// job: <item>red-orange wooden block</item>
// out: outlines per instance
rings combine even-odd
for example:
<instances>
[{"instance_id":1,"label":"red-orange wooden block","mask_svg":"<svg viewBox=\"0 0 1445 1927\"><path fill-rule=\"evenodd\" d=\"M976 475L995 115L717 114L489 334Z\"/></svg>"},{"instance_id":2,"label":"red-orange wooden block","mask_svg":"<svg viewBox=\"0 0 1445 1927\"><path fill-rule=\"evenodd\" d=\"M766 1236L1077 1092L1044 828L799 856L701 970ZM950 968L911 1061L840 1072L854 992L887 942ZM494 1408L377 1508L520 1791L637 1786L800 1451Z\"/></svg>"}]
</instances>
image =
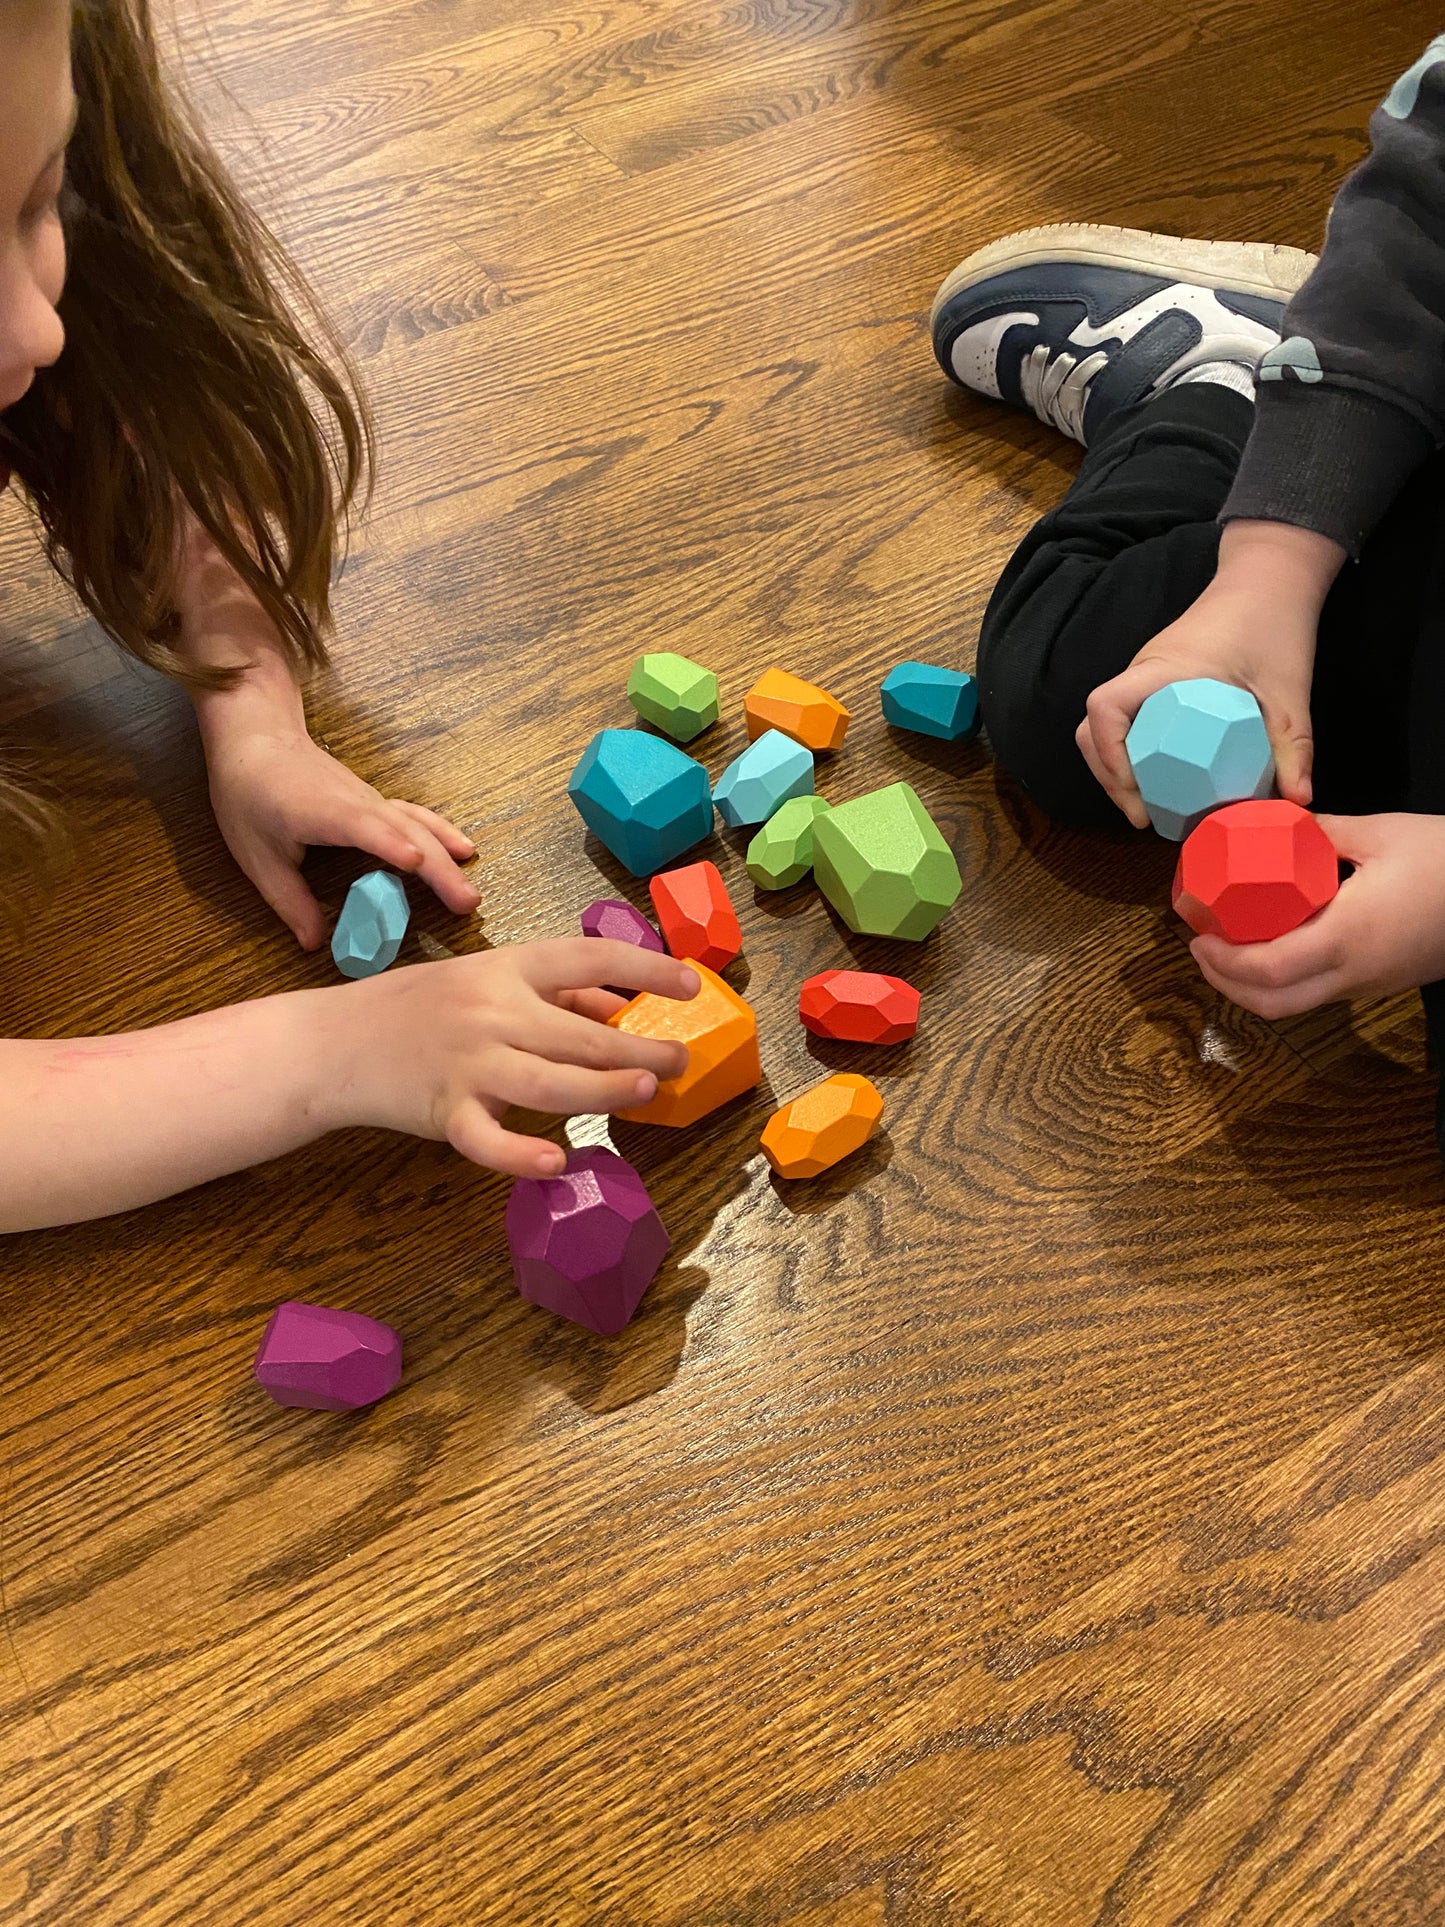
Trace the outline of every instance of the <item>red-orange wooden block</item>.
<instances>
[{"instance_id":1,"label":"red-orange wooden block","mask_svg":"<svg viewBox=\"0 0 1445 1927\"><path fill-rule=\"evenodd\" d=\"M653 1099L645 1106L618 1113L626 1120L684 1127L755 1086L761 1079L756 1020L751 1007L726 983L704 965L697 965L702 987L692 1000L680 1001L652 993L640 994L606 1021L627 1034L682 1041L689 1052L687 1068L677 1077L660 1083Z\"/></svg>"},{"instance_id":2,"label":"red-orange wooden block","mask_svg":"<svg viewBox=\"0 0 1445 1927\"><path fill-rule=\"evenodd\" d=\"M811 1033L828 1039L886 1045L907 1041L916 1034L920 1002L919 992L899 977L884 974L833 969L821 973L804 982L799 995L799 1017Z\"/></svg>"},{"instance_id":3,"label":"red-orange wooden block","mask_svg":"<svg viewBox=\"0 0 1445 1927\"><path fill-rule=\"evenodd\" d=\"M698 962L718 971L740 954L742 943L740 926L719 871L711 861L705 860L652 877L649 889L667 945L674 957Z\"/></svg>"},{"instance_id":4,"label":"red-orange wooden block","mask_svg":"<svg viewBox=\"0 0 1445 1927\"><path fill-rule=\"evenodd\" d=\"M1332 900L1338 889L1338 856L1318 821L1300 806L1282 798L1233 803L1207 816L1184 841L1176 871L1172 898L1177 912L1197 933L1216 935L1235 945L1271 941L1298 927Z\"/></svg>"}]
</instances>

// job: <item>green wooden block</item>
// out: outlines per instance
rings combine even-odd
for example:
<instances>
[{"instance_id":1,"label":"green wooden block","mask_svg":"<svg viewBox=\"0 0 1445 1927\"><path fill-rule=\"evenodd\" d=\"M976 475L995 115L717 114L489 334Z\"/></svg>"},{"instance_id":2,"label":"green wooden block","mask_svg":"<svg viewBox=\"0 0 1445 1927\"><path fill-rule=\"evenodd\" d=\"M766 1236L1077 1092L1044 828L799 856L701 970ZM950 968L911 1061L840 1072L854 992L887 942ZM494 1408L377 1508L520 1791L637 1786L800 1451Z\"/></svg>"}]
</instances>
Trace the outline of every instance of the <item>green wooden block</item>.
<instances>
[{"instance_id":1,"label":"green wooden block","mask_svg":"<svg viewBox=\"0 0 1445 1927\"><path fill-rule=\"evenodd\" d=\"M628 679L627 694L639 716L679 742L688 742L718 720L720 711L717 675L688 658L670 651L642 655L635 664Z\"/></svg>"},{"instance_id":2,"label":"green wooden block","mask_svg":"<svg viewBox=\"0 0 1445 1927\"><path fill-rule=\"evenodd\" d=\"M751 840L746 853L746 865L749 876L758 888L766 890L781 889L800 881L813 866L815 820L830 807L820 796L810 794L792 798L785 802Z\"/></svg>"},{"instance_id":3,"label":"green wooden block","mask_svg":"<svg viewBox=\"0 0 1445 1927\"><path fill-rule=\"evenodd\" d=\"M813 825L815 878L828 901L854 932L917 941L927 937L959 896L963 883L954 856L911 785L899 783L830 808Z\"/></svg>"}]
</instances>

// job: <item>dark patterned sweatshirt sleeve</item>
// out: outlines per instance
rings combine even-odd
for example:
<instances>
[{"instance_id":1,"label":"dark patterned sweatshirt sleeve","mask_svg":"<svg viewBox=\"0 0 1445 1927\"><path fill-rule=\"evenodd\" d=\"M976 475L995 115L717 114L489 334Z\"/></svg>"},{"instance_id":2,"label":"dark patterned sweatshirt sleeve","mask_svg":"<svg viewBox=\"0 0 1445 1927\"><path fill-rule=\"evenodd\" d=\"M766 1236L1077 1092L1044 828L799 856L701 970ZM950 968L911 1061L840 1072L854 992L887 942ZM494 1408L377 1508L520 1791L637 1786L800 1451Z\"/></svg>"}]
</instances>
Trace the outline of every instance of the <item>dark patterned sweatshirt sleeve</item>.
<instances>
[{"instance_id":1,"label":"dark patterned sweatshirt sleeve","mask_svg":"<svg viewBox=\"0 0 1445 1927\"><path fill-rule=\"evenodd\" d=\"M1445 38L1442 34L1399 82L1371 121L1372 153L1346 181L1334 205L1320 262L1286 310L1283 341L1260 365L1256 422L1222 518L1272 519L1324 533L1355 555L1414 469L1445 440Z\"/></svg>"}]
</instances>

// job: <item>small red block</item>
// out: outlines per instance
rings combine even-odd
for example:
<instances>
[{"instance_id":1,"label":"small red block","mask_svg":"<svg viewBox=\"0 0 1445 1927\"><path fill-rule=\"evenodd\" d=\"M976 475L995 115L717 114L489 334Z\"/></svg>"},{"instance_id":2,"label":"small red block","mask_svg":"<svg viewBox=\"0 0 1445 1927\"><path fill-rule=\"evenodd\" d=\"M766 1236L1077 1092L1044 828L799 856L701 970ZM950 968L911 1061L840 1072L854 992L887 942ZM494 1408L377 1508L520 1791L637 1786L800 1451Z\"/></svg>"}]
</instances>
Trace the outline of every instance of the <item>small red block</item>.
<instances>
[{"instance_id":1,"label":"small red block","mask_svg":"<svg viewBox=\"0 0 1445 1927\"><path fill-rule=\"evenodd\" d=\"M713 862L706 860L652 877L649 888L665 941L674 957L698 962L717 972L741 953L741 929L721 876Z\"/></svg>"},{"instance_id":2,"label":"small red block","mask_svg":"<svg viewBox=\"0 0 1445 1927\"><path fill-rule=\"evenodd\" d=\"M830 969L805 981L799 996L799 1015L806 1028L816 1035L835 1040L894 1045L916 1035L920 1002L919 992L903 980L891 975Z\"/></svg>"},{"instance_id":3,"label":"small red block","mask_svg":"<svg viewBox=\"0 0 1445 1927\"><path fill-rule=\"evenodd\" d=\"M1182 845L1173 888L1173 907L1198 934L1217 935L1234 944L1266 942L1286 934L1308 920L1332 900L1338 889L1338 855L1318 821L1297 804L1280 798L1240 802L1217 810L1199 824Z\"/></svg>"}]
</instances>

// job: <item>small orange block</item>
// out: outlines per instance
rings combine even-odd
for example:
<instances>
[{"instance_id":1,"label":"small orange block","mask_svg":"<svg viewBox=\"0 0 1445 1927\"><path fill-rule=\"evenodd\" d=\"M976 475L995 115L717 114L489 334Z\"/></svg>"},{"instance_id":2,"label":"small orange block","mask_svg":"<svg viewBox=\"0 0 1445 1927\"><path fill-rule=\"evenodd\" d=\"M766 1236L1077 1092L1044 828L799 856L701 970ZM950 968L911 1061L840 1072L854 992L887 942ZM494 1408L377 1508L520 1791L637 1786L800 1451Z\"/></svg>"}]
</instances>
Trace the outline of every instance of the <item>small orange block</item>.
<instances>
[{"instance_id":1,"label":"small orange block","mask_svg":"<svg viewBox=\"0 0 1445 1927\"><path fill-rule=\"evenodd\" d=\"M850 712L828 692L781 669L767 669L745 697L745 717L750 740L755 740L770 729L776 729L815 752L836 750L842 745L850 720Z\"/></svg>"},{"instance_id":2,"label":"small orange block","mask_svg":"<svg viewBox=\"0 0 1445 1927\"><path fill-rule=\"evenodd\" d=\"M606 1021L613 1027L630 1034L683 1042L689 1049L689 1065L679 1077L660 1083L655 1097L645 1106L617 1114L627 1121L686 1127L761 1081L756 1019L751 1007L709 968L694 962L702 983L696 998L683 1002L651 993L640 994Z\"/></svg>"},{"instance_id":3,"label":"small orange block","mask_svg":"<svg viewBox=\"0 0 1445 1927\"><path fill-rule=\"evenodd\" d=\"M761 1135L761 1145L775 1173L789 1179L814 1177L862 1147L875 1132L884 1112L884 1098L867 1077L851 1073L839 1073L821 1082L773 1114Z\"/></svg>"},{"instance_id":4,"label":"small orange block","mask_svg":"<svg viewBox=\"0 0 1445 1927\"><path fill-rule=\"evenodd\" d=\"M712 970L720 970L740 954L742 943L740 926L721 875L712 861L705 860L652 877L650 893L667 946L674 957L700 962Z\"/></svg>"}]
</instances>

